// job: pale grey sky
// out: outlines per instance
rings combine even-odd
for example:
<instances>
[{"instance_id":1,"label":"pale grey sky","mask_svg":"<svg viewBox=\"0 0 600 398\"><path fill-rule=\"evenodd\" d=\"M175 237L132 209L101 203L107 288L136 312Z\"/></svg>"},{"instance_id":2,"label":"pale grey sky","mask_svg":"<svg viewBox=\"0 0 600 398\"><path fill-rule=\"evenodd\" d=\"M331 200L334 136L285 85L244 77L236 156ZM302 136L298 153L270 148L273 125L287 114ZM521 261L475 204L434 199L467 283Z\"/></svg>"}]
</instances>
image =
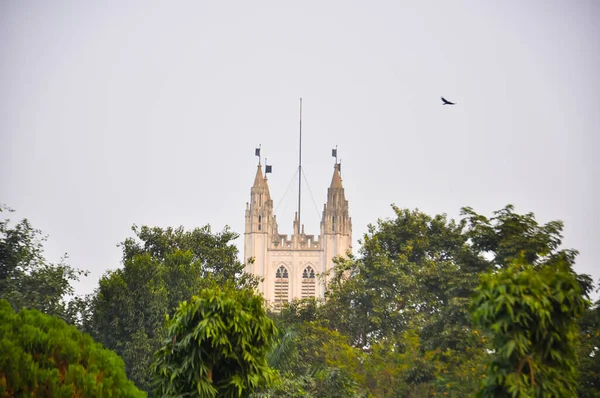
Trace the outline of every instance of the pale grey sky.
<instances>
[{"instance_id":1,"label":"pale grey sky","mask_svg":"<svg viewBox=\"0 0 600 398\"><path fill-rule=\"evenodd\" d=\"M15 220L25 217L50 236L46 255L55 262L66 251L72 265L92 272L77 288L90 293L105 270L120 267L120 252L116 244L131 235L130 225L184 226L188 228L210 224L217 231L228 225L243 235L245 205L255 173L254 147L260 144L274 171L269 181L282 233L291 233L297 187L281 201L297 166L298 100L303 97L303 164L319 212L305 189L303 210L306 233L316 233L332 172L331 148L338 144L356 240L365 232L367 224L392 215L390 204L457 217L461 206L470 206L487 215L511 202L519 212L534 212L541 223L558 218L566 223L564 245L582 251L575 269L600 277L596 258L600 255L599 162L594 153L600 148L600 3L596 1L307 1L165 2L135 1L4 1L0 5L0 201L16 209ZM440 95L459 103L455 107L441 106Z\"/></svg>"}]
</instances>

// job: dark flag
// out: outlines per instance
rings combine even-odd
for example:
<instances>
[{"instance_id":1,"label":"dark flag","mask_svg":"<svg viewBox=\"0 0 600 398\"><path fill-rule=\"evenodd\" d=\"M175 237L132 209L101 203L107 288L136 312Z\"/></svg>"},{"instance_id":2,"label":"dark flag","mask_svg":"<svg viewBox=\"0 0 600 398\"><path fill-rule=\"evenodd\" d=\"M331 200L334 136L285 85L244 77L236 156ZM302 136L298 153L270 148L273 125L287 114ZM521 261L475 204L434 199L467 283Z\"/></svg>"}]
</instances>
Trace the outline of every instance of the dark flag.
<instances>
[{"instance_id":1,"label":"dark flag","mask_svg":"<svg viewBox=\"0 0 600 398\"><path fill-rule=\"evenodd\" d=\"M332 157L336 157L337 159L337 147L336 149L332 149Z\"/></svg>"},{"instance_id":2,"label":"dark flag","mask_svg":"<svg viewBox=\"0 0 600 398\"><path fill-rule=\"evenodd\" d=\"M265 174L270 173L272 173L272 166L270 165L265 165Z\"/></svg>"},{"instance_id":3,"label":"dark flag","mask_svg":"<svg viewBox=\"0 0 600 398\"><path fill-rule=\"evenodd\" d=\"M255 156L260 157L260 148L256 148L255 151Z\"/></svg>"}]
</instances>

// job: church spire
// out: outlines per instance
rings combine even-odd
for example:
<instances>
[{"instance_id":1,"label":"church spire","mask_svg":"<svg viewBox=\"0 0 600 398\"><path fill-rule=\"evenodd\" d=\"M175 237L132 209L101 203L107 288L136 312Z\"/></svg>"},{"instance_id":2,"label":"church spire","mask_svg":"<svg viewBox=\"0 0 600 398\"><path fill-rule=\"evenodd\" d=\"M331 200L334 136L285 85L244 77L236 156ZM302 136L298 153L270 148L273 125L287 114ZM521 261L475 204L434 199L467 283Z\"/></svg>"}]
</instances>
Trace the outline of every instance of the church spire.
<instances>
[{"instance_id":1,"label":"church spire","mask_svg":"<svg viewBox=\"0 0 600 398\"><path fill-rule=\"evenodd\" d=\"M349 207L346 198L341 176L341 164L337 160L337 148L332 151L332 156L336 158L330 186L327 193L327 201L324 207L321 224L321 238L324 255L325 269L327 271L335 267L334 259L336 256L345 255L352 246L352 226L351 219L349 215ZM325 293L327 284L330 280L326 276L321 289Z\"/></svg>"},{"instance_id":2,"label":"church spire","mask_svg":"<svg viewBox=\"0 0 600 398\"><path fill-rule=\"evenodd\" d=\"M257 167L254 183L251 189L251 207L258 209L265 207L271 199L270 192L266 176L262 173L262 166L260 163Z\"/></svg>"},{"instance_id":3,"label":"church spire","mask_svg":"<svg viewBox=\"0 0 600 398\"><path fill-rule=\"evenodd\" d=\"M245 233L252 233L257 232L260 233L265 233L275 226L274 219L273 202L271 198L266 176L262 170L262 165L259 161L253 185L251 188L251 197L246 206L246 224ZM265 165L267 172L270 172L271 166ZM256 154L259 155L260 149L257 149Z\"/></svg>"},{"instance_id":4,"label":"church spire","mask_svg":"<svg viewBox=\"0 0 600 398\"><path fill-rule=\"evenodd\" d=\"M335 162L334 169L330 186L328 190L327 201L324 208L321 225L323 234L334 234L351 235L351 220L349 216L348 202L346 199L341 177L340 172L340 164Z\"/></svg>"},{"instance_id":5,"label":"church spire","mask_svg":"<svg viewBox=\"0 0 600 398\"><path fill-rule=\"evenodd\" d=\"M252 188L265 188L268 192L268 185L267 185L265 176L263 174L262 170L262 166L260 163L257 167L257 171L255 176L254 183Z\"/></svg>"},{"instance_id":6,"label":"church spire","mask_svg":"<svg viewBox=\"0 0 600 398\"><path fill-rule=\"evenodd\" d=\"M341 176L339 170L339 164L336 164L334 168L334 172L332 178L330 186L330 188L339 188L343 189Z\"/></svg>"}]
</instances>

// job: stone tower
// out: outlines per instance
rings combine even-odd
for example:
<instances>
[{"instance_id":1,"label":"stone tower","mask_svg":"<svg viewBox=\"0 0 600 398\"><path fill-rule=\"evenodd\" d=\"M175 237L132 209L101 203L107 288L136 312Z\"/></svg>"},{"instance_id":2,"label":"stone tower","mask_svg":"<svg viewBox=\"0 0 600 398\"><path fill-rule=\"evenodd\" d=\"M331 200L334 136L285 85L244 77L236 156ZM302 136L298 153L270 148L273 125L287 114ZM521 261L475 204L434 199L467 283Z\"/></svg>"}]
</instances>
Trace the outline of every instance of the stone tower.
<instances>
[{"instance_id":1,"label":"stone tower","mask_svg":"<svg viewBox=\"0 0 600 398\"><path fill-rule=\"evenodd\" d=\"M322 216L319 236L305 234L303 225L299 224L297 212L293 224L293 233L289 239L287 235L279 233L267 180L259 163L251 192L250 201L246 205L244 244L244 257L246 261L246 271L264 279L259 288L268 305L276 307L292 299L313 297L324 298L327 282L323 275L334 266L333 257L344 256L351 249L352 237L352 229L348 203L342 183L339 163L334 166L333 174Z\"/></svg>"}]
</instances>

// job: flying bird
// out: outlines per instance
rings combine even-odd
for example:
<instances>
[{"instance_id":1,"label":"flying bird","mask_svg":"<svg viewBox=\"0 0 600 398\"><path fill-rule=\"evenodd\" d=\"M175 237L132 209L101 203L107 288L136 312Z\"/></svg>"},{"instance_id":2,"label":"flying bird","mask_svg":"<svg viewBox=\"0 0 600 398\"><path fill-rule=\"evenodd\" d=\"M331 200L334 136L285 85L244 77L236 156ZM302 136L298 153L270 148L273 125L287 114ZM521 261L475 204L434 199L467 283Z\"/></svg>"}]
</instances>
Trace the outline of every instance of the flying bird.
<instances>
[{"instance_id":1,"label":"flying bird","mask_svg":"<svg viewBox=\"0 0 600 398\"><path fill-rule=\"evenodd\" d=\"M443 102L442 106L443 105L454 105L456 104L447 100L443 97L441 97L441 99Z\"/></svg>"}]
</instances>

